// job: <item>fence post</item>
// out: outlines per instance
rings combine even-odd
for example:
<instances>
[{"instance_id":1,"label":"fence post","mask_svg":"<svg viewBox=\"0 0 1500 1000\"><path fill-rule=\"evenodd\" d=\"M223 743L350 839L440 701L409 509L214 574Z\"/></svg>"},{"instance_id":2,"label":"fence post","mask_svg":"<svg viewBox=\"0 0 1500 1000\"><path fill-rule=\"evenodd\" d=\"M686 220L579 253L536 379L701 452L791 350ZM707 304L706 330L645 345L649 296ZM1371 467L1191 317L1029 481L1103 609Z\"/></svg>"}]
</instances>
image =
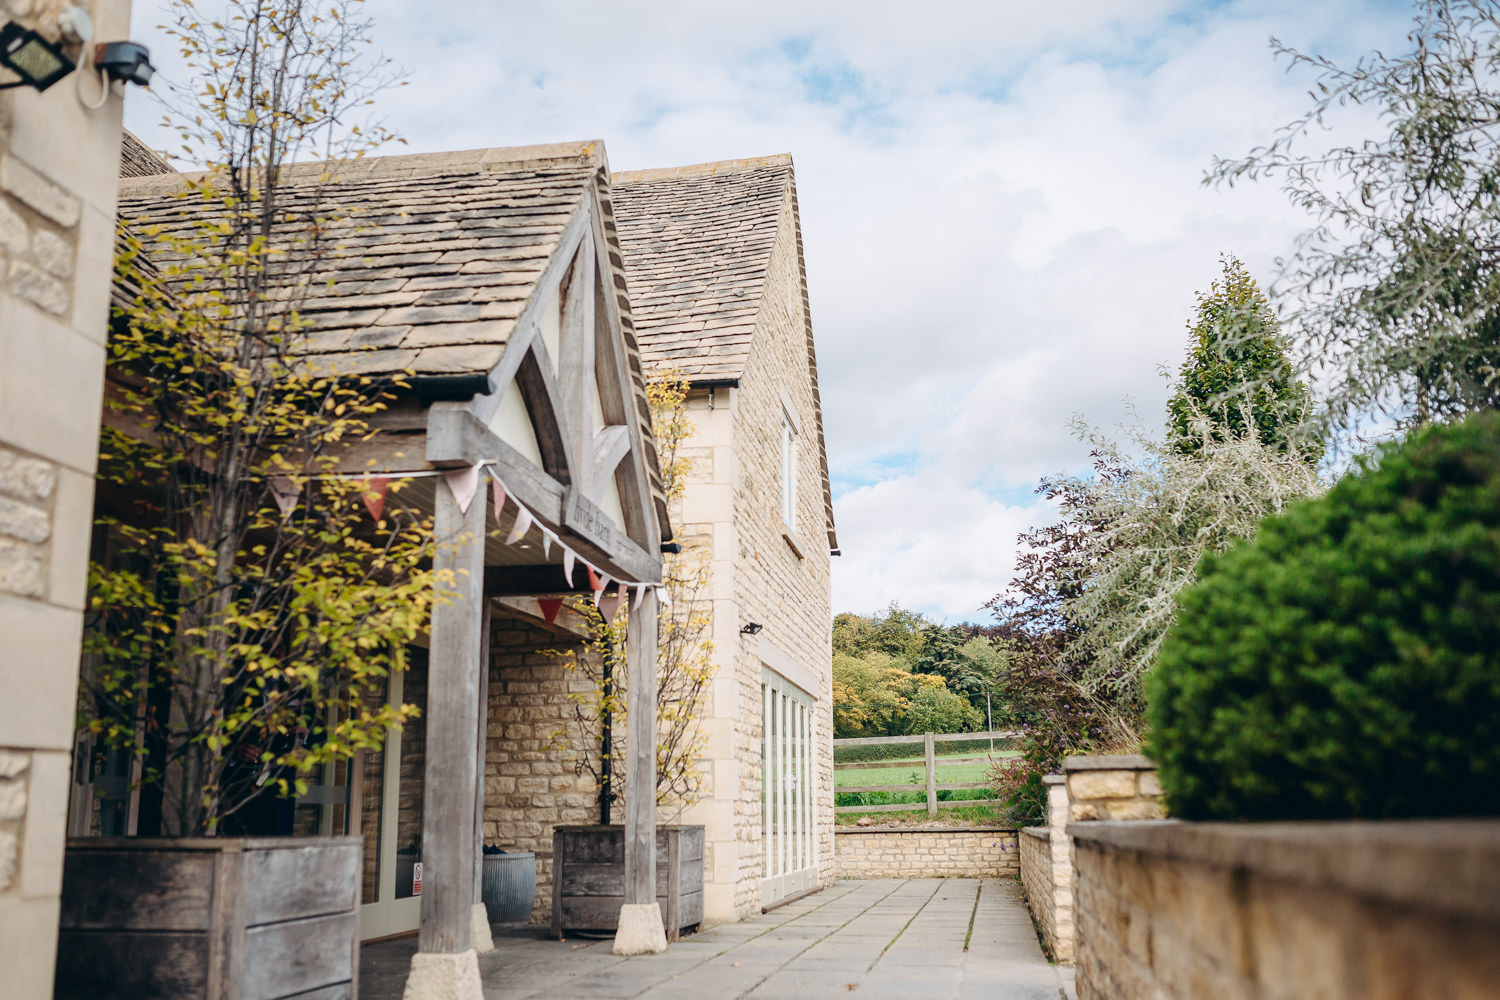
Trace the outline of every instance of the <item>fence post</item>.
<instances>
[{"instance_id":1,"label":"fence post","mask_svg":"<svg viewBox=\"0 0 1500 1000\"><path fill-rule=\"evenodd\" d=\"M933 733L928 732L924 734L926 777L927 812L929 818L935 818L937 814L937 807L935 769L935 742Z\"/></svg>"}]
</instances>

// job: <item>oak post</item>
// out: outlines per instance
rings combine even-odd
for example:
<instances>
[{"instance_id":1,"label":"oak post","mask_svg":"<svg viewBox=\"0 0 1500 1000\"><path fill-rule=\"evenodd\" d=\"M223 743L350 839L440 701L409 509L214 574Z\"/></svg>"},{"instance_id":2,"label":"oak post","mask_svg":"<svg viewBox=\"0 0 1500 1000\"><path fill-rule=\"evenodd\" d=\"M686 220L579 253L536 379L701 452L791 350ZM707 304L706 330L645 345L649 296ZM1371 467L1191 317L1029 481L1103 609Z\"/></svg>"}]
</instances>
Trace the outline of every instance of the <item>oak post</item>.
<instances>
[{"instance_id":1,"label":"oak post","mask_svg":"<svg viewBox=\"0 0 1500 1000\"><path fill-rule=\"evenodd\" d=\"M934 734L929 732L924 735L926 780L927 813L930 819L937 816L936 780L935 775L935 747Z\"/></svg>"},{"instance_id":2,"label":"oak post","mask_svg":"<svg viewBox=\"0 0 1500 1000\"><path fill-rule=\"evenodd\" d=\"M656 761L657 599L654 589L647 589L638 606L630 611L627 629L627 679L628 689L625 804L625 903L630 904L655 903Z\"/></svg>"},{"instance_id":3,"label":"oak post","mask_svg":"<svg viewBox=\"0 0 1500 1000\"><path fill-rule=\"evenodd\" d=\"M453 954L469 950L475 849L476 754L483 603L483 563L487 505L483 497L474 497L466 513L460 510L450 490L440 487L435 492L436 570L452 574L445 582L451 592L434 607L431 620L422 838L423 884L419 946L420 952Z\"/></svg>"},{"instance_id":4,"label":"oak post","mask_svg":"<svg viewBox=\"0 0 1500 1000\"><path fill-rule=\"evenodd\" d=\"M478 689L478 717L476 759L473 878L473 903L482 903L483 865L483 828L485 796L488 705L488 689L491 643L491 606L488 598L482 598L480 667ZM473 502L483 504L482 495Z\"/></svg>"}]
</instances>

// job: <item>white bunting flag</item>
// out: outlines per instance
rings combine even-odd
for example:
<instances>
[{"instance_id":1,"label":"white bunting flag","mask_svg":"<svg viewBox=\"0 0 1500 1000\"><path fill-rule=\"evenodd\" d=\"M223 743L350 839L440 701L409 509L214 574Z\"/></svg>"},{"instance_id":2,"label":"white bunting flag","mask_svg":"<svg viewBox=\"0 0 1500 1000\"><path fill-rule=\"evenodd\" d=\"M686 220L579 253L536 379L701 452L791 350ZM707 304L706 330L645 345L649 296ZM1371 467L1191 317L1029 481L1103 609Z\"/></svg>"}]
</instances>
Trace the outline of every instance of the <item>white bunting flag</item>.
<instances>
[{"instance_id":1,"label":"white bunting flag","mask_svg":"<svg viewBox=\"0 0 1500 1000\"><path fill-rule=\"evenodd\" d=\"M295 509L301 490L290 478L283 476L274 476L268 481L268 486L273 498L284 520Z\"/></svg>"},{"instance_id":2,"label":"white bunting flag","mask_svg":"<svg viewBox=\"0 0 1500 1000\"><path fill-rule=\"evenodd\" d=\"M514 544L526 534L533 522L533 516L529 510L517 503L518 512L511 530L506 539L506 545Z\"/></svg>"},{"instance_id":3,"label":"white bunting flag","mask_svg":"<svg viewBox=\"0 0 1500 1000\"><path fill-rule=\"evenodd\" d=\"M497 526L500 522L502 513L506 498L506 490L502 482L497 477L491 476L493 511Z\"/></svg>"},{"instance_id":4,"label":"white bunting flag","mask_svg":"<svg viewBox=\"0 0 1500 1000\"><path fill-rule=\"evenodd\" d=\"M612 622L624 599L622 591L618 587L614 593L600 598L597 603L601 614L607 624Z\"/></svg>"},{"instance_id":5,"label":"white bunting flag","mask_svg":"<svg viewBox=\"0 0 1500 1000\"><path fill-rule=\"evenodd\" d=\"M667 588L657 585L656 589L659 605L664 608L671 608L671 600Z\"/></svg>"},{"instance_id":6,"label":"white bunting flag","mask_svg":"<svg viewBox=\"0 0 1500 1000\"><path fill-rule=\"evenodd\" d=\"M466 513L478 489L480 464L478 464L466 469L443 471L443 478L461 512Z\"/></svg>"},{"instance_id":7,"label":"white bunting flag","mask_svg":"<svg viewBox=\"0 0 1500 1000\"><path fill-rule=\"evenodd\" d=\"M641 607L648 588L646 584L637 584L634 589L635 590L634 607L637 611Z\"/></svg>"},{"instance_id":8,"label":"white bunting flag","mask_svg":"<svg viewBox=\"0 0 1500 1000\"><path fill-rule=\"evenodd\" d=\"M549 531L543 528L542 533L544 553L544 559L550 558L550 547L556 536Z\"/></svg>"},{"instance_id":9,"label":"white bunting flag","mask_svg":"<svg viewBox=\"0 0 1500 1000\"><path fill-rule=\"evenodd\" d=\"M564 546L563 549L563 565L567 586L571 589L576 556L572 550Z\"/></svg>"}]
</instances>

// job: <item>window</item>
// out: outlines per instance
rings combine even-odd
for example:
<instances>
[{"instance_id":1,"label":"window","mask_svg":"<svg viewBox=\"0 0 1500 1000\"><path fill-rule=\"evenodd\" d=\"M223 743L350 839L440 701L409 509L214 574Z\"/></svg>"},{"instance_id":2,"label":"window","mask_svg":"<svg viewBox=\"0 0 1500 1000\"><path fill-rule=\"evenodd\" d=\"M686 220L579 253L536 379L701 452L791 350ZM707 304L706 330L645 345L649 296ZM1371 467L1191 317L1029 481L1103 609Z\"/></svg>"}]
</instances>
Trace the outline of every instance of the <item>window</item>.
<instances>
[{"instance_id":1,"label":"window","mask_svg":"<svg viewBox=\"0 0 1500 1000\"><path fill-rule=\"evenodd\" d=\"M796 443L797 431L791 417L784 408L782 426L782 461L781 466L782 488L782 518L790 533L795 531L796 493Z\"/></svg>"}]
</instances>

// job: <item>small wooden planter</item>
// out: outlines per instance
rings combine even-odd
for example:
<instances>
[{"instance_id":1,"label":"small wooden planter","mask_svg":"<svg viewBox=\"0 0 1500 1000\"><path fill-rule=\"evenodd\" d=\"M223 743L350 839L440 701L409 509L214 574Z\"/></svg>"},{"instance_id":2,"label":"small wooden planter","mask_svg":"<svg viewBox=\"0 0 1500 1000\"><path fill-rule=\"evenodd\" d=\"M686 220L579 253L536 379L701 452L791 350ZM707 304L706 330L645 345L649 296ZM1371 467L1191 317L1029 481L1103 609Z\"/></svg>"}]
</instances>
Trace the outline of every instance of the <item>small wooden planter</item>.
<instances>
[{"instance_id":1,"label":"small wooden planter","mask_svg":"<svg viewBox=\"0 0 1500 1000\"><path fill-rule=\"evenodd\" d=\"M616 931L620 909L625 901L624 837L623 826L560 826L554 831L552 886L553 898L551 932L560 939L567 930ZM704 826L658 826L656 833L656 891L668 940L678 940L681 931L701 924L703 916L704 854Z\"/></svg>"},{"instance_id":2,"label":"small wooden planter","mask_svg":"<svg viewBox=\"0 0 1500 1000\"><path fill-rule=\"evenodd\" d=\"M65 859L55 991L56 1000L114 1000L204 998L211 1000L353 1000L357 995L358 939L362 843L359 837L283 838L70 838Z\"/></svg>"}]
</instances>

